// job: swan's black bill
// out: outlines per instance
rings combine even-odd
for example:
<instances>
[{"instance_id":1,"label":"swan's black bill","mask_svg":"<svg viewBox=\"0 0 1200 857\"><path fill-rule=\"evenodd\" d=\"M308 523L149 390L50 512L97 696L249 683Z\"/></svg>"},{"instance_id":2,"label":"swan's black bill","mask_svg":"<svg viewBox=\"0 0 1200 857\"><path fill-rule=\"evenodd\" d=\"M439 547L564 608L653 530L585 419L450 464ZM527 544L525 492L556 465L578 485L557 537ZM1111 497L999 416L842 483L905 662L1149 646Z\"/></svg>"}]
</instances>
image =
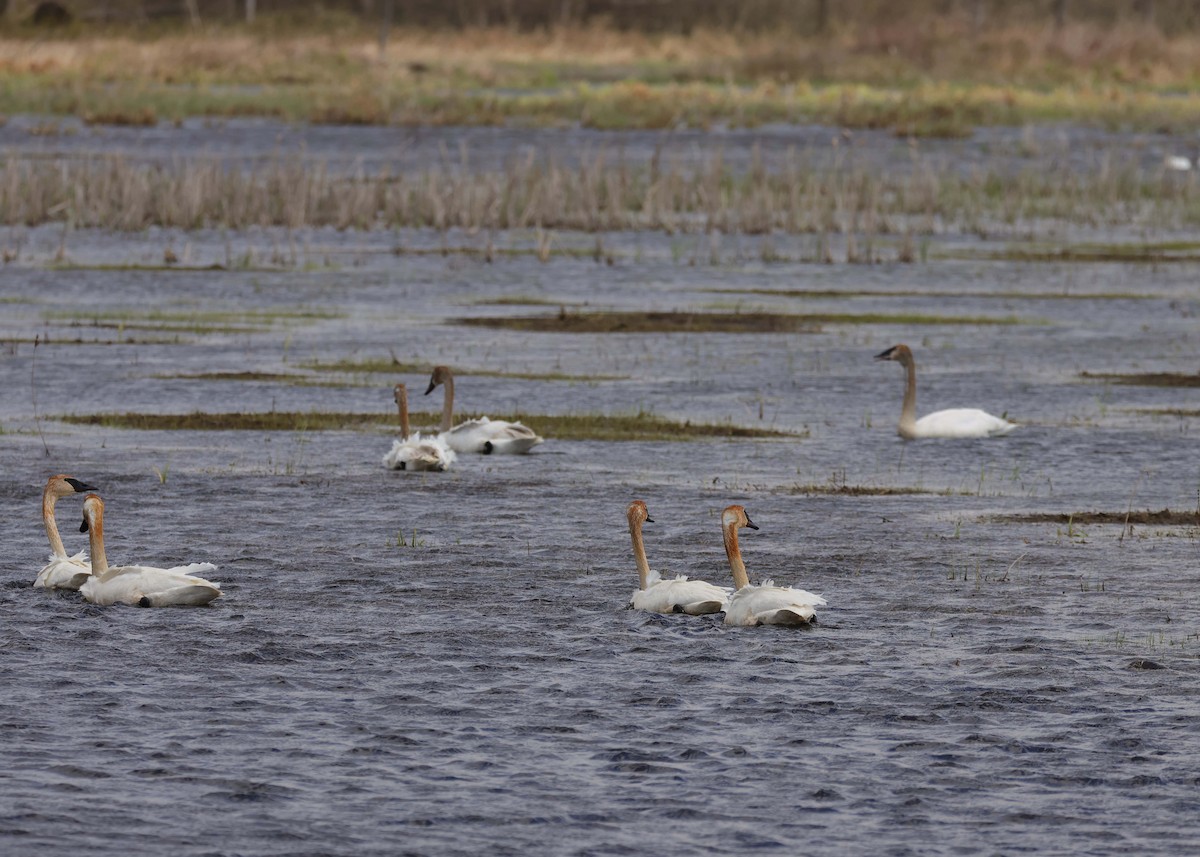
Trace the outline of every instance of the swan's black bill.
<instances>
[{"instance_id":1,"label":"swan's black bill","mask_svg":"<svg viewBox=\"0 0 1200 857\"><path fill-rule=\"evenodd\" d=\"M894 346L876 355L875 354L874 360L888 360L892 359L896 349Z\"/></svg>"},{"instance_id":2,"label":"swan's black bill","mask_svg":"<svg viewBox=\"0 0 1200 857\"><path fill-rule=\"evenodd\" d=\"M424 394L424 395L428 395L433 392L437 385L436 383L431 381L429 385Z\"/></svg>"},{"instance_id":3,"label":"swan's black bill","mask_svg":"<svg viewBox=\"0 0 1200 857\"><path fill-rule=\"evenodd\" d=\"M88 521L85 517L80 524L79 531L81 533L86 533L89 529Z\"/></svg>"},{"instance_id":4,"label":"swan's black bill","mask_svg":"<svg viewBox=\"0 0 1200 857\"><path fill-rule=\"evenodd\" d=\"M759 527L751 521L747 513L746 518L746 527L758 531Z\"/></svg>"},{"instance_id":5,"label":"swan's black bill","mask_svg":"<svg viewBox=\"0 0 1200 857\"><path fill-rule=\"evenodd\" d=\"M654 523L655 522L653 518L649 517L649 514L645 519L646 522Z\"/></svg>"},{"instance_id":6,"label":"swan's black bill","mask_svg":"<svg viewBox=\"0 0 1200 857\"><path fill-rule=\"evenodd\" d=\"M97 491L98 489L69 476L65 481L78 493L82 493L92 491Z\"/></svg>"}]
</instances>

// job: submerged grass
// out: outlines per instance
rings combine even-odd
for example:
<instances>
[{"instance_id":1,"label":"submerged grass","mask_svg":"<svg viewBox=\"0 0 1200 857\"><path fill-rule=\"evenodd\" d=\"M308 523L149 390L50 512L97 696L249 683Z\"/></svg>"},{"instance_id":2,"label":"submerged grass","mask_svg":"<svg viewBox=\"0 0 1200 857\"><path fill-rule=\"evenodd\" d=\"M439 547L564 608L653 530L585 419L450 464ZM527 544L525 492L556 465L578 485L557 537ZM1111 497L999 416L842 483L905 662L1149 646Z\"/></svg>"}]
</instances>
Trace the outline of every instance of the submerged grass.
<instances>
[{"instance_id":1,"label":"submerged grass","mask_svg":"<svg viewBox=\"0 0 1200 857\"><path fill-rule=\"evenodd\" d=\"M311 362L302 364L303 368L323 372L334 372L352 374L425 374L432 372L432 363L410 363L380 358L381 359L345 360L325 362ZM628 376L602 375L579 375L560 372L526 372L471 368L451 367L456 376L477 376L540 381L590 382L627 380Z\"/></svg>"},{"instance_id":2,"label":"submerged grass","mask_svg":"<svg viewBox=\"0 0 1200 857\"><path fill-rule=\"evenodd\" d=\"M1015 245L999 250L975 249L941 250L936 254L938 258L982 259L996 261L1041 262L1120 263L1160 264L1165 263L1194 263L1200 260L1200 242L1143 242L1134 244L1083 244L1063 246L1029 245Z\"/></svg>"},{"instance_id":3,"label":"submerged grass","mask_svg":"<svg viewBox=\"0 0 1200 857\"><path fill-rule=\"evenodd\" d=\"M1095 373L1084 371L1079 376L1085 379L1123 385L1157 387L1184 388L1195 388L1200 387L1200 373L1195 374L1175 373L1132 373L1128 374L1114 373Z\"/></svg>"},{"instance_id":4,"label":"submerged grass","mask_svg":"<svg viewBox=\"0 0 1200 857\"><path fill-rule=\"evenodd\" d=\"M150 414L126 413L83 415L65 415L47 418L71 424L142 430L234 431L238 430L285 431L368 430L396 424L396 415L384 413L320 412L217 413L194 412L189 414ZM798 438L806 434L744 427L730 424L706 424L676 421L644 412L633 414L601 415L493 415L494 419L521 420L549 439L594 441L682 441L709 438ZM415 425L436 424L441 414L417 412L409 416ZM463 414L463 420L479 415Z\"/></svg>"},{"instance_id":5,"label":"submerged grass","mask_svg":"<svg viewBox=\"0 0 1200 857\"><path fill-rule=\"evenodd\" d=\"M795 495L834 495L857 496L888 496L921 495L951 496L967 493L950 489L928 489L916 487L908 487L890 486L884 487L841 484L809 484L791 486L781 489L783 493Z\"/></svg>"},{"instance_id":6,"label":"submerged grass","mask_svg":"<svg viewBox=\"0 0 1200 857\"><path fill-rule=\"evenodd\" d=\"M836 290L826 289L743 289L722 288L703 290L708 292L720 294L755 295L803 299L902 298L939 299L955 299L1046 300L1052 301L1063 300L1135 300L1162 299L1162 295L1154 294L1125 292L1104 293L1096 292L1062 293L1011 291L964 292L958 291L899 289L892 290L854 289Z\"/></svg>"},{"instance_id":7,"label":"submerged grass","mask_svg":"<svg viewBox=\"0 0 1200 857\"><path fill-rule=\"evenodd\" d=\"M1200 525L1200 509L1183 512L1164 509L1159 511L1103 512L1093 511L1066 513L1030 513L990 516L988 520L1006 523L1051 523L1067 525L1116 524L1191 526Z\"/></svg>"},{"instance_id":8,"label":"submerged grass","mask_svg":"<svg viewBox=\"0 0 1200 857\"><path fill-rule=\"evenodd\" d=\"M886 324L909 325L1012 325L1029 323L1015 318L933 316L918 314L834 314L826 313L795 315L760 312L721 313L713 312L569 312L565 310L553 315L456 318L452 323L533 332L562 333L818 333L823 325Z\"/></svg>"}]
</instances>

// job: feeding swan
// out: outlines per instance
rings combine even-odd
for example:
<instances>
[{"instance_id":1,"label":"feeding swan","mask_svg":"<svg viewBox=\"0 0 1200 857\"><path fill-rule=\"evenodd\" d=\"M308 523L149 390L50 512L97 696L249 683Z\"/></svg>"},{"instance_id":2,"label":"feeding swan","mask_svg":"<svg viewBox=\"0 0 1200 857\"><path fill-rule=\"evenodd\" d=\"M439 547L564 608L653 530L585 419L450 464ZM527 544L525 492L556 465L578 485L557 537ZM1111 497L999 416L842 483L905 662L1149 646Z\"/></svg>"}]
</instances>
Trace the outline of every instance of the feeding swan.
<instances>
[{"instance_id":1,"label":"feeding swan","mask_svg":"<svg viewBox=\"0 0 1200 857\"><path fill-rule=\"evenodd\" d=\"M652 522L644 501L634 500L628 508L627 515L635 559L637 563L640 587L633 592L630 605L633 609L657 613L685 613L691 615L699 615L719 612L724 609L730 591L700 580L690 580L681 574L672 580L663 580L657 572L650 569L646 556L642 535L643 522Z\"/></svg>"},{"instance_id":2,"label":"feeding swan","mask_svg":"<svg viewBox=\"0 0 1200 857\"><path fill-rule=\"evenodd\" d=\"M745 527L757 530L757 526L751 522L742 506L733 504L722 512L722 527L725 547L735 585L735 589L726 606L724 623L728 625L749 626L770 624L792 626L808 624L815 616L814 607L827 604L822 597L801 589L776 586L769 580L758 586L749 584L738 542L738 528Z\"/></svg>"},{"instance_id":3,"label":"feeding swan","mask_svg":"<svg viewBox=\"0 0 1200 857\"><path fill-rule=\"evenodd\" d=\"M97 494L88 494L83 503L83 522L79 530L89 532L89 543L92 556L92 574L79 589L86 601L105 606L120 603L144 607L185 606L200 606L206 604L222 594L218 585L194 574L215 572L216 566L210 563L196 563L167 569L133 565L108 567L103 538L103 502Z\"/></svg>"},{"instance_id":4,"label":"feeding swan","mask_svg":"<svg viewBox=\"0 0 1200 857\"><path fill-rule=\"evenodd\" d=\"M420 471L445 471L456 458L456 453L448 447L442 437L427 438L422 439L419 432L410 436L407 391L406 385L398 382L394 387L394 398L399 410L401 438L394 441L391 449L383 458L383 464L390 469Z\"/></svg>"},{"instance_id":5,"label":"feeding swan","mask_svg":"<svg viewBox=\"0 0 1200 857\"><path fill-rule=\"evenodd\" d=\"M544 440L533 431L521 423L490 419L486 417L466 421L451 429L453 408L454 382L452 373L448 366L440 365L434 368L426 394L431 393L439 384L445 387L442 425L439 437L453 450L460 453L507 454L525 453Z\"/></svg>"},{"instance_id":6,"label":"feeding swan","mask_svg":"<svg viewBox=\"0 0 1200 857\"><path fill-rule=\"evenodd\" d=\"M906 371L907 381L897 433L906 439L927 438L973 438L1005 435L1017 427L1014 423L979 409L967 408L948 409L929 414L916 420L916 376L915 361L908 345L899 344L875 356L876 360L897 361Z\"/></svg>"},{"instance_id":7,"label":"feeding swan","mask_svg":"<svg viewBox=\"0 0 1200 857\"><path fill-rule=\"evenodd\" d=\"M78 590L91 572L91 565L87 560L87 554L82 551L72 556L67 555L56 524L55 506L58 499L75 494L97 490L91 486L64 474L50 476L44 488L42 498L42 513L45 530L52 549L48 564L41 569L33 584L35 588Z\"/></svg>"}]
</instances>

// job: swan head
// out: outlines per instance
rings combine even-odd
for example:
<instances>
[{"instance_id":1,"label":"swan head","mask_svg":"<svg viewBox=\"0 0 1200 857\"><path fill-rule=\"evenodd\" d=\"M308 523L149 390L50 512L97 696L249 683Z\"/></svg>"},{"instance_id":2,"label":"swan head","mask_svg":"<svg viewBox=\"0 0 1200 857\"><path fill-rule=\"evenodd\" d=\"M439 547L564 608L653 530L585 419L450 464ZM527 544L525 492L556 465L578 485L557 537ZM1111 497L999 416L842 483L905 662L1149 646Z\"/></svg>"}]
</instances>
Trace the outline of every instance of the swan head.
<instances>
[{"instance_id":1,"label":"swan head","mask_svg":"<svg viewBox=\"0 0 1200 857\"><path fill-rule=\"evenodd\" d=\"M645 502L641 500L634 500L630 504L627 510L627 517L631 525L646 522L654 522L650 516Z\"/></svg>"},{"instance_id":2,"label":"swan head","mask_svg":"<svg viewBox=\"0 0 1200 857\"><path fill-rule=\"evenodd\" d=\"M732 528L736 529L740 528L759 529L749 518L743 506L739 505L730 505L722 512L722 526L726 529Z\"/></svg>"},{"instance_id":3,"label":"swan head","mask_svg":"<svg viewBox=\"0 0 1200 857\"><path fill-rule=\"evenodd\" d=\"M452 374L450 368L444 365L439 365L434 367L428 387L424 395L430 394L439 385L443 384L452 379Z\"/></svg>"},{"instance_id":4,"label":"swan head","mask_svg":"<svg viewBox=\"0 0 1200 857\"><path fill-rule=\"evenodd\" d=\"M394 401L399 405L407 401L407 391L405 383L396 383L393 390Z\"/></svg>"},{"instance_id":5,"label":"swan head","mask_svg":"<svg viewBox=\"0 0 1200 857\"><path fill-rule=\"evenodd\" d=\"M83 509L83 519L79 531L83 533L102 529L103 513L103 503L98 494L90 493L84 498Z\"/></svg>"},{"instance_id":6,"label":"swan head","mask_svg":"<svg viewBox=\"0 0 1200 857\"><path fill-rule=\"evenodd\" d=\"M906 345L902 344L898 344L874 356L874 360L891 361L895 361L904 366L910 365L913 361L913 356L910 348Z\"/></svg>"},{"instance_id":7,"label":"swan head","mask_svg":"<svg viewBox=\"0 0 1200 857\"><path fill-rule=\"evenodd\" d=\"M96 488L65 474L57 474L49 478L44 489L45 494L58 498L62 498L74 494L97 490Z\"/></svg>"}]
</instances>

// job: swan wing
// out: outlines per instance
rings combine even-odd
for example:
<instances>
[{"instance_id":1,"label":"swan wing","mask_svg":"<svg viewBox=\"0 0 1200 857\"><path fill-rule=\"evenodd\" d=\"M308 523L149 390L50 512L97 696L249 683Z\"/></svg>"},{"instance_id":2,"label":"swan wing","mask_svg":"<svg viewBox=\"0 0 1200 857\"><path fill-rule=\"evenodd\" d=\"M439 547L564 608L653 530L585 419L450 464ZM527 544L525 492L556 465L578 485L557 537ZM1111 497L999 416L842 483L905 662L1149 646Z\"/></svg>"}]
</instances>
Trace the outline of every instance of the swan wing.
<instances>
[{"instance_id":1,"label":"swan wing","mask_svg":"<svg viewBox=\"0 0 1200 857\"><path fill-rule=\"evenodd\" d=\"M731 591L700 580L691 580L682 574L671 580L662 580L657 572L652 572L645 590L635 590L630 602L634 609L660 613L685 613L689 615L701 615L719 612L723 609Z\"/></svg>"},{"instance_id":2,"label":"swan wing","mask_svg":"<svg viewBox=\"0 0 1200 857\"><path fill-rule=\"evenodd\" d=\"M730 597L726 610L725 624L751 626L764 624L793 625L808 624L815 616L814 607L827 604L822 597L801 589L775 586L769 582L759 586L749 585L738 590Z\"/></svg>"},{"instance_id":3,"label":"swan wing","mask_svg":"<svg viewBox=\"0 0 1200 857\"><path fill-rule=\"evenodd\" d=\"M34 588L78 590L91 574L91 566L84 551L70 557L61 557L51 554L47 565L40 570L33 584Z\"/></svg>"},{"instance_id":4,"label":"swan wing","mask_svg":"<svg viewBox=\"0 0 1200 857\"><path fill-rule=\"evenodd\" d=\"M195 575L214 572L217 567L209 563L194 563L169 569L141 566L126 566L111 568L102 577L90 576L79 590L85 599L95 604L105 606L121 603L136 606L200 606L221 595L219 585Z\"/></svg>"},{"instance_id":5,"label":"swan wing","mask_svg":"<svg viewBox=\"0 0 1200 857\"><path fill-rule=\"evenodd\" d=\"M465 422L438 436L452 449L461 453L489 453L512 454L525 452L544 440L532 430L519 422L511 422L500 420L490 420L487 416Z\"/></svg>"},{"instance_id":6,"label":"swan wing","mask_svg":"<svg viewBox=\"0 0 1200 857\"><path fill-rule=\"evenodd\" d=\"M978 409L961 408L944 410L928 414L915 422L916 437L972 438L1004 435L1016 428L1016 424Z\"/></svg>"}]
</instances>

